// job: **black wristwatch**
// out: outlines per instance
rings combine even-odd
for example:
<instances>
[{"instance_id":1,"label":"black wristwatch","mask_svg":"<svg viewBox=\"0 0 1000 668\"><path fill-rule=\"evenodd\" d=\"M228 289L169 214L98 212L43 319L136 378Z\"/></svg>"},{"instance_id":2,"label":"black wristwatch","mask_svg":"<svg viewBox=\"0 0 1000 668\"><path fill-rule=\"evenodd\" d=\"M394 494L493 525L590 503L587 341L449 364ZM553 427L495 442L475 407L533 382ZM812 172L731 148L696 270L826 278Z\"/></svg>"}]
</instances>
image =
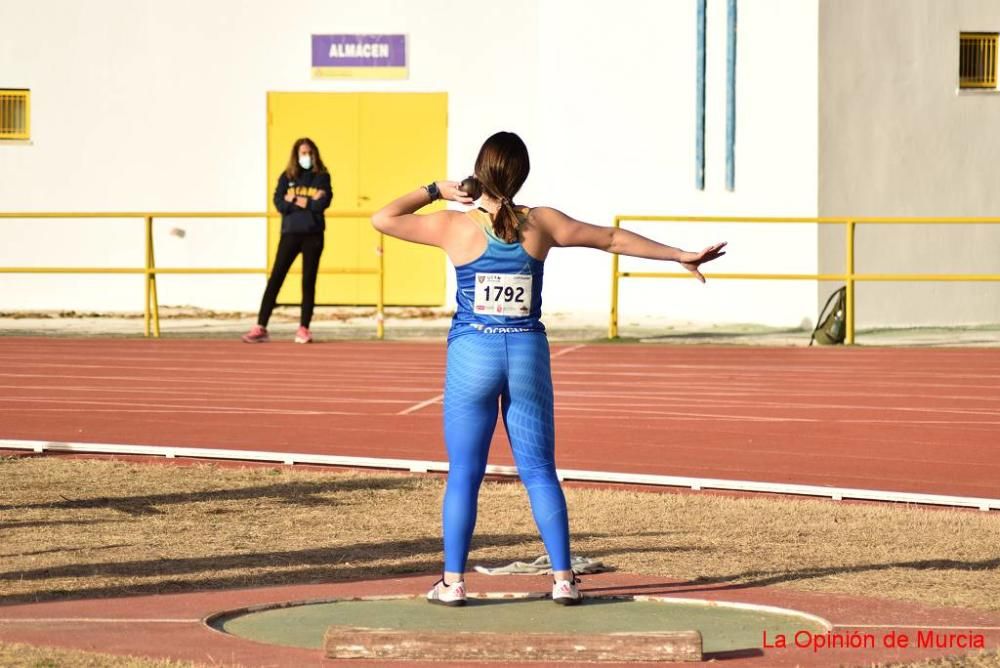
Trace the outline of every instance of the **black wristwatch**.
<instances>
[{"instance_id":1,"label":"black wristwatch","mask_svg":"<svg viewBox=\"0 0 1000 668\"><path fill-rule=\"evenodd\" d=\"M428 185L424 187L430 197L432 202L437 200L441 198L441 194L436 182L433 182Z\"/></svg>"}]
</instances>

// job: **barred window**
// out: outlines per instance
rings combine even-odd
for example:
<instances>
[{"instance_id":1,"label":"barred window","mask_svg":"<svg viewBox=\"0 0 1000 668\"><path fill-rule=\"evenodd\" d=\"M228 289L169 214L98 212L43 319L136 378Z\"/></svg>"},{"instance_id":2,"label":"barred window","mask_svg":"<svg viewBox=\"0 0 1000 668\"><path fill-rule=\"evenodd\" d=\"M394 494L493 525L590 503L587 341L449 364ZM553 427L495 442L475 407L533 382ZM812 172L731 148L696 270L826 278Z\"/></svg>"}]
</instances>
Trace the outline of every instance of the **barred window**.
<instances>
[{"instance_id":1,"label":"barred window","mask_svg":"<svg viewBox=\"0 0 1000 668\"><path fill-rule=\"evenodd\" d=\"M22 89L0 89L0 140L25 140L30 138L30 91Z\"/></svg>"},{"instance_id":2,"label":"barred window","mask_svg":"<svg viewBox=\"0 0 1000 668\"><path fill-rule=\"evenodd\" d=\"M969 32L960 34L960 66L959 70L960 88L983 89L997 89L998 33L977 33Z\"/></svg>"}]
</instances>

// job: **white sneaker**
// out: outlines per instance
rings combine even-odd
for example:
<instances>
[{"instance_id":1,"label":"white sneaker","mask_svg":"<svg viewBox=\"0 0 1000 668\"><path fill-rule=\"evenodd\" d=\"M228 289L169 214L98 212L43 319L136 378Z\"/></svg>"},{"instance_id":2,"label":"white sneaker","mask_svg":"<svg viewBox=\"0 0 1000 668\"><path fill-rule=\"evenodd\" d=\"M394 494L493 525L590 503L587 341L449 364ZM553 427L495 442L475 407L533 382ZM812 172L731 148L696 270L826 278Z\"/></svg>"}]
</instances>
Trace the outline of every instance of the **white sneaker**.
<instances>
[{"instance_id":1,"label":"white sneaker","mask_svg":"<svg viewBox=\"0 0 1000 668\"><path fill-rule=\"evenodd\" d=\"M562 605L576 605L582 602L583 596L578 589L576 579L572 580L555 580L553 585L552 594L552 600L556 603Z\"/></svg>"},{"instance_id":2,"label":"white sneaker","mask_svg":"<svg viewBox=\"0 0 1000 668\"><path fill-rule=\"evenodd\" d=\"M427 600L431 603L453 607L464 606L466 603L466 591L464 579L446 586L441 578L427 594Z\"/></svg>"}]
</instances>

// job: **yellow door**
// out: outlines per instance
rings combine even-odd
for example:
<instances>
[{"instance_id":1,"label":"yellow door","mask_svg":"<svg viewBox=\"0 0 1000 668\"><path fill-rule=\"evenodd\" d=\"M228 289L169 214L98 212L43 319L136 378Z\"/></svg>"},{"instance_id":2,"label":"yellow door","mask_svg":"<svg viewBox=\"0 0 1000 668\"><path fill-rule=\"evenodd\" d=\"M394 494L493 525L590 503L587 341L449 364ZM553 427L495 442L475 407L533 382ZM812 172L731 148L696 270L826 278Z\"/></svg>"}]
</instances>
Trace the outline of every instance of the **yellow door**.
<instances>
[{"instance_id":1,"label":"yellow door","mask_svg":"<svg viewBox=\"0 0 1000 668\"><path fill-rule=\"evenodd\" d=\"M275 212L271 199L277 179L289 160L292 145L297 138L307 136L314 140L331 175L334 200L327 212L327 228L316 297L317 304L342 305L371 305L376 303L377 284L375 275L352 275L341 271L376 269L378 238L366 214L400 194L446 174L447 94L343 93L268 93L268 211ZM390 305L443 305L445 295L445 258L441 250L387 239L385 249L385 304ZM301 263L296 261L278 297L279 304L297 304L301 299ZM280 217L272 217L268 224L268 270L272 265L280 235Z\"/></svg>"},{"instance_id":2,"label":"yellow door","mask_svg":"<svg viewBox=\"0 0 1000 668\"><path fill-rule=\"evenodd\" d=\"M443 94L362 94L361 99L361 118L360 189L363 197L370 197L373 206L380 207L400 195L433 180L446 178L447 112L447 96ZM447 260L440 249L387 238L385 242L385 303L392 305L443 305L445 296L445 273ZM362 281L362 303L374 303L376 296L374 279L366 276ZM362 246L376 244L377 233L368 224L361 232ZM443 208L442 203L426 210Z\"/></svg>"}]
</instances>

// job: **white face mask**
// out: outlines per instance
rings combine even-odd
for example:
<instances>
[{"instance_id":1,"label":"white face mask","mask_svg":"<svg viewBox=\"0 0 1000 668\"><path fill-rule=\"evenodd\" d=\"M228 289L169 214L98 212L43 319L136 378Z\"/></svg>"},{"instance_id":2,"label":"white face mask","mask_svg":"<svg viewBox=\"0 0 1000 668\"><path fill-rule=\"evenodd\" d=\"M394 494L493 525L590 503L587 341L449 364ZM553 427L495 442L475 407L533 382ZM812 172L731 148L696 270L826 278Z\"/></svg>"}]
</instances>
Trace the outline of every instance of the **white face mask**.
<instances>
[{"instance_id":1,"label":"white face mask","mask_svg":"<svg viewBox=\"0 0 1000 668\"><path fill-rule=\"evenodd\" d=\"M312 164L311 156L307 154L302 154L304 155L299 155L298 161L302 169L308 170L311 168Z\"/></svg>"}]
</instances>

